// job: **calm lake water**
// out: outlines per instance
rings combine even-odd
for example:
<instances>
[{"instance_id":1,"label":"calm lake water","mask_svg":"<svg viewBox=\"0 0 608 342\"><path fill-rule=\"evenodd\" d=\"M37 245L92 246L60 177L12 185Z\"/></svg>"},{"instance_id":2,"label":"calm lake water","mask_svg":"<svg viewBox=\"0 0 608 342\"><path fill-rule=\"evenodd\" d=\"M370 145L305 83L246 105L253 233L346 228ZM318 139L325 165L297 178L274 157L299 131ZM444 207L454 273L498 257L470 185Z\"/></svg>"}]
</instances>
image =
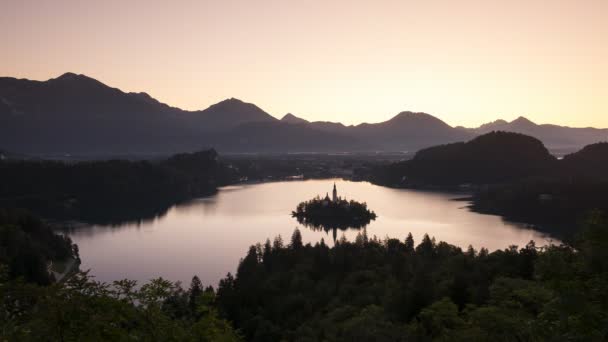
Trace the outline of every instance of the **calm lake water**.
<instances>
[{"instance_id":1,"label":"calm lake water","mask_svg":"<svg viewBox=\"0 0 608 342\"><path fill-rule=\"evenodd\" d=\"M83 270L90 269L97 280L108 282L119 279L128 278L143 282L158 276L188 285L192 276L197 274L205 285L215 285L229 272L234 273L240 259L245 256L249 246L280 234L287 244L296 226L300 228L305 242L316 242L324 238L329 245L333 245L333 232L315 231L298 224L290 214L299 202L330 192L335 180L307 180L243 185L222 188L218 194L172 207L161 217L152 220L115 226L98 226L82 227L69 234L79 246ZM367 226L368 236L403 238L411 231L417 245L425 232L436 238L464 248L471 244L476 250L484 246L492 251L514 245L523 246L532 239L542 246L550 241L547 236L513 223L504 222L501 217L474 213L465 208L468 203L453 200L463 195L387 188L366 183L336 180L339 196L367 202L369 207L377 213L378 218ZM348 240L353 241L358 230L337 231L338 239L344 234Z\"/></svg>"}]
</instances>

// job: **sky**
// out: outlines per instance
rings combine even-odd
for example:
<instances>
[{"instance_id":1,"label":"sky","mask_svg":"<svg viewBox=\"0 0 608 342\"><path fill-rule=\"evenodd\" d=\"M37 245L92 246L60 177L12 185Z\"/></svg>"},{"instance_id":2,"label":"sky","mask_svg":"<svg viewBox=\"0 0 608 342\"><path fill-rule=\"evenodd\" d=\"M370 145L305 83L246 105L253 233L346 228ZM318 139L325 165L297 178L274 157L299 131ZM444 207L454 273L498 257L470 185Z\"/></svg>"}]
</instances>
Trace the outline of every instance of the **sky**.
<instances>
[{"instance_id":1,"label":"sky","mask_svg":"<svg viewBox=\"0 0 608 342\"><path fill-rule=\"evenodd\" d=\"M90 76L125 91L146 92L161 101L183 109L198 110L232 96L253 103L278 118L289 112L309 120L339 121L348 124L384 121L404 110L427 112L453 125L474 126L501 118L510 120L522 115L536 122L575 126L608 127L608 0L539 1L447 0L392 0L222 1L150 0L145 1L29 0L0 0L0 76L45 80L69 71Z\"/></svg>"}]
</instances>

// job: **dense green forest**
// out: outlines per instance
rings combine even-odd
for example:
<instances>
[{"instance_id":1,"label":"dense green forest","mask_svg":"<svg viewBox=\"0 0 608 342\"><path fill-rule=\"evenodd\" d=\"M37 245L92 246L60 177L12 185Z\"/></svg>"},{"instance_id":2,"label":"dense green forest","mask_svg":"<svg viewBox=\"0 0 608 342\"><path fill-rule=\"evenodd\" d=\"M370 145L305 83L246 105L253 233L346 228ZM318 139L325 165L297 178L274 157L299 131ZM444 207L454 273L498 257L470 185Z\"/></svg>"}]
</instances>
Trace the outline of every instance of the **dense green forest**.
<instances>
[{"instance_id":1,"label":"dense green forest","mask_svg":"<svg viewBox=\"0 0 608 342\"><path fill-rule=\"evenodd\" d=\"M608 298L605 291L608 285L608 223L597 213L588 219L583 233L573 246L554 246L539 248L532 242L522 248L514 246L491 253L484 249L477 251L471 248L465 251L444 242L437 242L427 236L416 246L410 234L403 240L394 239L378 240L361 233L353 243L341 238L333 249L322 242L313 245L303 245L299 231L295 231L290 243L285 246L280 238L252 247L240 264L236 277L229 276L221 281L217 293L217 305L221 311L249 341L546 341L577 341L604 340L608 338Z\"/></svg>"},{"instance_id":2,"label":"dense green forest","mask_svg":"<svg viewBox=\"0 0 608 342\"><path fill-rule=\"evenodd\" d=\"M218 186L234 182L237 176L235 171L219 162L217 153L213 150L175 155L167 159L159 161L139 161L117 160L70 163L54 161L33 161L13 160L0 162L0 207L26 208L46 218L67 219L76 219L97 223L111 223L157 216L167 210L174 203L195 197L214 193Z\"/></svg>"},{"instance_id":3,"label":"dense green forest","mask_svg":"<svg viewBox=\"0 0 608 342\"><path fill-rule=\"evenodd\" d=\"M608 222L604 216L596 213L588 218L580 235L572 244L539 248L532 242L521 248L514 246L490 253L486 250L462 249L426 236L416 245L410 233L402 240L369 238L365 230L352 242L342 238L331 248L322 240L314 245L304 244L297 229L287 244L280 237L251 247L240 263L235 276L228 274L215 290L194 277L188 289L161 278L139 285L135 281L123 280L107 284L96 282L85 273L78 273L61 283L41 284L11 271L6 258L0 260L0 338L10 341L132 341L320 341L533 341L537 340L572 341L605 340L608 336L608 298L605 291L608 285ZM47 230L32 249L45 251L56 243ZM24 231L29 229L29 220L13 221L12 227ZM5 219L2 229L10 226ZM59 257L51 253L44 257ZM2 255L7 253L3 244Z\"/></svg>"}]
</instances>

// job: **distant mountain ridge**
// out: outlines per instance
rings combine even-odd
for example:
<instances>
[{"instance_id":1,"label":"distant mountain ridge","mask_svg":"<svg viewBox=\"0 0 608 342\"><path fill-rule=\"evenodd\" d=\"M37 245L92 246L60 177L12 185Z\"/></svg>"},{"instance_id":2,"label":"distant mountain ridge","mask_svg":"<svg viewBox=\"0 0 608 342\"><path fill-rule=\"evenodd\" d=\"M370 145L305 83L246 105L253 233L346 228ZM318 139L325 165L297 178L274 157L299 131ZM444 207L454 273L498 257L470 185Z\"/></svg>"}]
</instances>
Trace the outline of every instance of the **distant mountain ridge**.
<instances>
[{"instance_id":1,"label":"distant mountain ridge","mask_svg":"<svg viewBox=\"0 0 608 342\"><path fill-rule=\"evenodd\" d=\"M551 147L580 146L607 139L607 130L569 128L550 125L538 125L522 119L511 122L499 121L472 129L452 127L434 116L424 113L402 112L385 122L347 126L332 122L311 122L289 113L279 120L255 105L231 98L197 111L187 111L162 103L145 93L127 93L84 75L66 73L56 78L41 82L0 76L0 148L15 152L36 154L59 153L101 154L114 153L134 154L141 153L171 153L192 151L212 147L221 152L306 152L413 151L430 146L468 140L478 135L494 130L512 131L536 136Z\"/></svg>"},{"instance_id":2,"label":"distant mountain ridge","mask_svg":"<svg viewBox=\"0 0 608 342\"><path fill-rule=\"evenodd\" d=\"M510 122L503 120L499 120L479 126L481 127L466 130L476 135L480 135L494 131L505 131L519 133L536 137L551 149L562 149L566 151L570 151L577 150L587 145L608 140L608 129L588 128L577 128L547 124L537 124L524 117L521 116Z\"/></svg>"},{"instance_id":3,"label":"distant mountain ridge","mask_svg":"<svg viewBox=\"0 0 608 342\"><path fill-rule=\"evenodd\" d=\"M280 119L282 120L280 121L292 124L307 124L310 122L306 120L298 117L290 113L288 113Z\"/></svg>"}]
</instances>

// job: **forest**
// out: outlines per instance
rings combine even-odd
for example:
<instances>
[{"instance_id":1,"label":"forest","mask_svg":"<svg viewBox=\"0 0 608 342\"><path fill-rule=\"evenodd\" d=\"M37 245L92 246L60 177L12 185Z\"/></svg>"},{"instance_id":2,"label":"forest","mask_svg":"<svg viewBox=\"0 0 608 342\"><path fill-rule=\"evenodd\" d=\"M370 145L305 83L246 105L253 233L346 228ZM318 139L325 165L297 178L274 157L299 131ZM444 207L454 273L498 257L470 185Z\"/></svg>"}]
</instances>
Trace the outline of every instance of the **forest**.
<instances>
[{"instance_id":1,"label":"forest","mask_svg":"<svg viewBox=\"0 0 608 342\"><path fill-rule=\"evenodd\" d=\"M220 162L217 154L213 149L194 153L178 154L159 161L144 161L112 160L69 163L60 161L34 160L16 160L0 161L0 207L28 209L43 217L62 220L73 219L94 223L112 223L158 216L177 202L214 193L219 186L234 182L238 177L235 170Z\"/></svg>"},{"instance_id":2,"label":"forest","mask_svg":"<svg viewBox=\"0 0 608 342\"><path fill-rule=\"evenodd\" d=\"M533 241L520 248L516 246L490 253L485 248L477 251L470 247L464 250L444 242L437 242L426 234L417 246L410 234L402 240L369 238L364 230L352 243L342 239L331 249L322 241L314 245L303 245L299 231L295 231L289 243L285 244L280 237L252 247L240 264L235 278L230 275L221 281L217 293L217 304L219 309L249 341L545 341L576 341L605 340L608 336L608 298L605 291L608 281L608 225L605 217L597 213L587 219L581 234L574 244L538 248Z\"/></svg>"},{"instance_id":3,"label":"forest","mask_svg":"<svg viewBox=\"0 0 608 342\"><path fill-rule=\"evenodd\" d=\"M572 341L605 340L608 336L608 299L605 289L608 284L608 222L603 214L595 213L586 220L577 239L568 245L537 247L533 241L522 247L514 246L490 253L487 249L462 249L425 235L417 245L410 233L403 240L370 238L363 230L353 242L342 238L331 248L322 240L314 245L303 244L300 232L296 229L287 243L280 237L252 246L241 261L235 275L227 274L216 289L204 285L194 276L188 289L159 277L143 285L127 279L108 284L97 282L86 273L79 273L60 283L37 283L23 274L16 274L7 265L6 248L3 244L0 262L0 333L3 340L14 341L50 340L54 341L151 340L176 341L444 341L533 341L537 340ZM21 221L11 224L2 221L2 231L11 226L30 238L36 235ZM47 237L34 247L44 250L55 242Z\"/></svg>"}]
</instances>

